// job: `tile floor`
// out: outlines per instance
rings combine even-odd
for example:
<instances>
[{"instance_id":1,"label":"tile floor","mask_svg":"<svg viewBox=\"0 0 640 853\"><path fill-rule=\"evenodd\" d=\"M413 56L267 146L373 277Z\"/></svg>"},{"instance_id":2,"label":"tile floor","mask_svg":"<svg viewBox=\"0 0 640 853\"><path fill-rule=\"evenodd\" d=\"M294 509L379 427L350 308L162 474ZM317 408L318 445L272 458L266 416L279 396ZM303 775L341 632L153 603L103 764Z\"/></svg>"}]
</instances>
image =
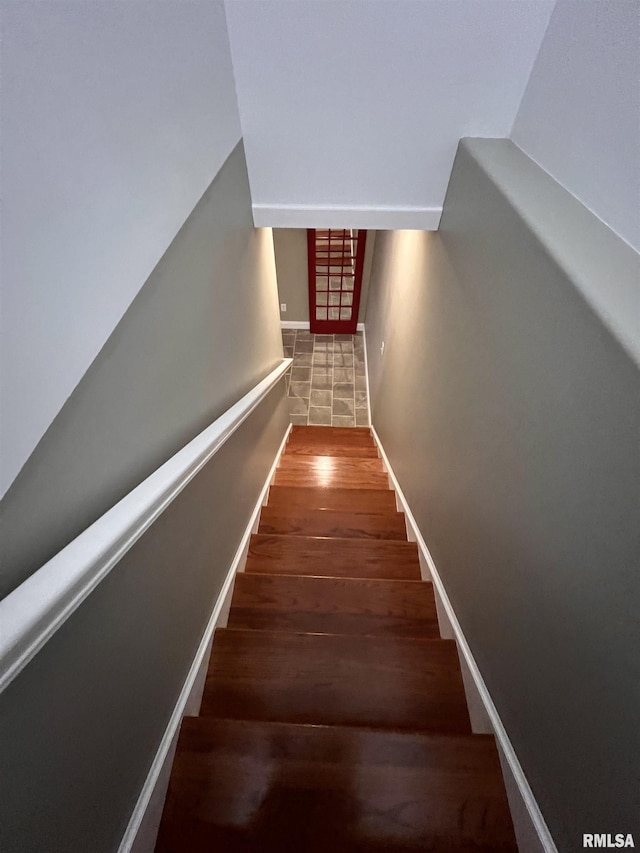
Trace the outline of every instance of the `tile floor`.
<instances>
[{"instance_id":1,"label":"tile floor","mask_svg":"<svg viewBox=\"0 0 640 853\"><path fill-rule=\"evenodd\" d=\"M282 330L284 355L294 359L287 383L291 423L299 425L320 425L342 427L369 426L364 355L364 343L362 333L354 335L316 335L304 330L288 330Z\"/></svg>"}]
</instances>

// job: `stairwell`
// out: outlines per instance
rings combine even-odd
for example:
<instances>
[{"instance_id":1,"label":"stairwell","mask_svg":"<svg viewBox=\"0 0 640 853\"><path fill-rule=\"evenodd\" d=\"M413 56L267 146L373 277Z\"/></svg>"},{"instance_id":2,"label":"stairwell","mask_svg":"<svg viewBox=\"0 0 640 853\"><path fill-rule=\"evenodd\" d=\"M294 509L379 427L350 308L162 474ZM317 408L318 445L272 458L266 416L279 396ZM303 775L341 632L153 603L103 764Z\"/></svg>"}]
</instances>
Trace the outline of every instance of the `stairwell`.
<instances>
[{"instance_id":1,"label":"stairwell","mask_svg":"<svg viewBox=\"0 0 640 853\"><path fill-rule=\"evenodd\" d=\"M158 853L284 851L316 853L330 851L517 851L495 743L492 736L472 734L455 643L439 638L433 586L421 579L417 548L407 540L405 526L369 430L294 426L262 512L258 533L252 537L245 571L237 575L227 627L216 630L200 715L183 721L156 848Z\"/></svg>"}]
</instances>

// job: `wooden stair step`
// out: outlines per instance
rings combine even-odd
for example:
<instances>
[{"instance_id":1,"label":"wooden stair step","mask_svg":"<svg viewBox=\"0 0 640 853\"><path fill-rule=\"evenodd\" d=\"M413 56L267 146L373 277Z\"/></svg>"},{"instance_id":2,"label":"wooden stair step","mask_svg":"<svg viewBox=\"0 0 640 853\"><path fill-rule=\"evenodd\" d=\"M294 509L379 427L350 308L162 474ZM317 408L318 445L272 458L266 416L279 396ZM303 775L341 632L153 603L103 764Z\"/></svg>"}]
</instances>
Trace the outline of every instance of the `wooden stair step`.
<instances>
[{"instance_id":1,"label":"wooden stair step","mask_svg":"<svg viewBox=\"0 0 640 853\"><path fill-rule=\"evenodd\" d=\"M288 456L284 453L276 470L287 469L306 472L317 472L325 477L334 470L346 475L353 473L358 474L368 473L373 474L384 473L382 459L378 458L330 457L319 455L300 456L293 454Z\"/></svg>"},{"instance_id":2,"label":"wooden stair step","mask_svg":"<svg viewBox=\"0 0 640 853\"><path fill-rule=\"evenodd\" d=\"M339 472L332 472L320 476L317 471L313 472L298 470L284 469L277 470L273 480L273 485L292 486L302 486L307 484L313 487L340 488L349 488L353 490L374 488L386 490L389 488L387 475L383 473L377 473L349 474L343 475Z\"/></svg>"},{"instance_id":3,"label":"wooden stair step","mask_svg":"<svg viewBox=\"0 0 640 853\"><path fill-rule=\"evenodd\" d=\"M353 538L367 538L389 540L407 540L404 514L396 511L379 513L349 513L335 510L273 507L267 506L262 508L258 532L268 534L281 534L303 536Z\"/></svg>"},{"instance_id":4,"label":"wooden stair step","mask_svg":"<svg viewBox=\"0 0 640 853\"><path fill-rule=\"evenodd\" d=\"M394 733L338 727L306 726L218 719L184 718L156 848L157 853L208 853L217 849L226 853L324 853L328 850L362 853L404 853L410 851L497 853L518 853L493 737L486 735L439 735Z\"/></svg>"},{"instance_id":5,"label":"wooden stair step","mask_svg":"<svg viewBox=\"0 0 640 853\"><path fill-rule=\"evenodd\" d=\"M439 633L434 593L432 584L420 581L403 581L254 574L240 573L236 578L228 624L229 628L298 632L439 638Z\"/></svg>"},{"instance_id":6,"label":"wooden stair step","mask_svg":"<svg viewBox=\"0 0 640 853\"><path fill-rule=\"evenodd\" d=\"M396 512L395 493L391 490L374 489L322 488L317 488L306 486L271 486L269 491L268 506L295 508L301 507L308 508L338 510L353 512Z\"/></svg>"},{"instance_id":7,"label":"wooden stair step","mask_svg":"<svg viewBox=\"0 0 640 853\"><path fill-rule=\"evenodd\" d=\"M388 475L383 471L381 459L364 459L341 457L332 457L312 455L303 457L291 456L284 454L276 471L273 483L277 485L299 486L303 485L322 488L376 488L389 489Z\"/></svg>"},{"instance_id":8,"label":"wooden stair step","mask_svg":"<svg viewBox=\"0 0 640 853\"><path fill-rule=\"evenodd\" d=\"M341 445L321 442L318 440L303 442L301 439L297 441L290 442L285 446L284 456L303 456L313 455L343 457L370 458L375 459L379 458L377 450L373 445L355 444L349 444Z\"/></svg>"},{"instance_id":9,"label":"wooden stair step","mask_svg":"<svg viewBox=\"0 0 640 853\"><path fill-rule=\"evenodd\" d=\"M200 715L244 719L257 719L296 723L362 726L396 729L470 733L470 725L455 641L260 631L225 628L216 630Z\"/></svg>"},{"instance_id":10,"label":"wooden stair step","mask_svg":"<svg viewBox=\"0 0 640 853\"><path fill-rule=\"evenodd\" d=\"M354 428L319 426L310 426L294 425L291 430L287 445L297 442L307 443L316 441L322 444L334 444L338 446L356 445L376 447L375 443L369 428Z\"/></svg>"},{"instance_id":11,"label":"wooden stair step","mask_svg":"<svg viewBox=\"0 0 640 853\"><path fill-rule=\"evenodd\" d=\"M417 580L421 577L416 543L387 540L366 540L322 538L279 535L255 534L251 536L245 572L342 577Z\"/></svg>"}]
</instances>

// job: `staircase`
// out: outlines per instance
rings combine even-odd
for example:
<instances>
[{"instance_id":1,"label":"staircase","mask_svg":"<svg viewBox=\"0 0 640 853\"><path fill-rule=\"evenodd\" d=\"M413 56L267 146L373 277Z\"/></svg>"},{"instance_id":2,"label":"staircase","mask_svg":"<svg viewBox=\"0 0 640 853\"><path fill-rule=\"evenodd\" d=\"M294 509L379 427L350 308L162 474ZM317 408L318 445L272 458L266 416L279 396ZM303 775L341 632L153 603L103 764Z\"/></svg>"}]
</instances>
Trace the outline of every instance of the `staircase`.
<instances>
[{"instance_id":1,"label":"staircase","mask_svg":"<svg viewBox=\"0 0 640 853\"><path fill-rule=\"evenodd\" d=\"M156 849L160 853L250 853L311 853L429 851L517 851L494 739L490 735L472 735L455 643L439 638L432 584L421 580L416 545L407 541L403 514L398 511L369 430L294 426L261 516L259 531L252 538L245 572L237 576L227 628L217 629L199 718L184 718Z\"/></svg>"}]
</instances>

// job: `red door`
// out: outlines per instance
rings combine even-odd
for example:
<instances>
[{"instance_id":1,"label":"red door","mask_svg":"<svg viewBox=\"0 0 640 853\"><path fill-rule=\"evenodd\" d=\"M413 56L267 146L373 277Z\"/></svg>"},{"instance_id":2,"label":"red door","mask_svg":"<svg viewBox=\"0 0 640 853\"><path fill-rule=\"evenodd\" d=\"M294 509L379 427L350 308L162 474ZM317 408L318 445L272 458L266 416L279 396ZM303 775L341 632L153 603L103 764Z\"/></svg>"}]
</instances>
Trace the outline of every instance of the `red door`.
<instances>
[{"instance_id":1,"label":"red door","mask_svg":"<svg viewBox=\"0 0 640 853\"><path fill-rule=\"evenodd\" d=\"M338 229L308 229L309 302L310 332L322 334L332 334L336 333L355 334L357 326L366 239L366 230Z\"/></svg>"}]
</instances>

